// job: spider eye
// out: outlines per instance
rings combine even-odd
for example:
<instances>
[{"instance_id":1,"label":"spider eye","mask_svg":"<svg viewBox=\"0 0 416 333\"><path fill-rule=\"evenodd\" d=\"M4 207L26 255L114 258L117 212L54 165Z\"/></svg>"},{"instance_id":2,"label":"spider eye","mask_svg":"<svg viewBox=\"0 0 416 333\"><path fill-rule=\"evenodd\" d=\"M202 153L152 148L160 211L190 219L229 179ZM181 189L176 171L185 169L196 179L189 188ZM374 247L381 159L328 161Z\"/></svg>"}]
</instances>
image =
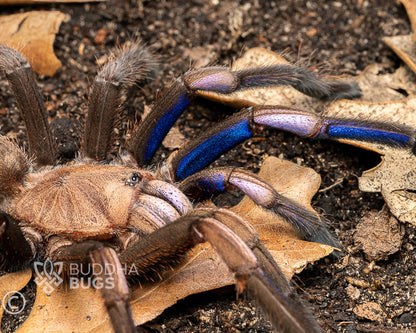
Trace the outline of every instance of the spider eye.
<instances>
[{"instance_id":1,"label":"spider eye","mask_svg":"<svg viewBox=\"0 0 416 333\"><path fill-rule=\"evenodd\" d=\"M126 181L126 185L135 186L138 182L142 180L142 176L138 173L137 172L133 172L132 176Z\"/></svg>"}]
</instances>

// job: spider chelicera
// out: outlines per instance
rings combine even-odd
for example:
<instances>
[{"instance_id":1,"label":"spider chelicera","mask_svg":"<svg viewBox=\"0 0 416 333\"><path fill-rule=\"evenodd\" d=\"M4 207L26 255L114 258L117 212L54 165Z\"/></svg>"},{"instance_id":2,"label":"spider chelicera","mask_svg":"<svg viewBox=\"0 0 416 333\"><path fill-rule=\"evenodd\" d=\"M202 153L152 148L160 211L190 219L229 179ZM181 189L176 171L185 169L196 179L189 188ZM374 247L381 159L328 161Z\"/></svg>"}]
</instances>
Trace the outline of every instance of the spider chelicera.
<instances>
[{"instance_id":1,"label":"spider chelicera","mask_svg":"<svg viewBox=\"0 0 416 333\"><path fill-rule=\"evenodd\" d=\"M285 218L299 233L302 238L332 245L337 244L316 214L276 192L272 186L251 172L228 167L204 169L219 156L266 126L292 132L305 137L340 139L346 138L413 147L414 133L405 128L382 123L330 118L325 118L313 112L281 106L261 106L247 108L235 114L176 151L153 173L145 169L168 131L193 98L201 92L213 91L227 94L242 89L287 84L310 96L327 99L360 97L361 93L356 84L342 81L325 81L303 68L290 65L280 65L236 71L221 67L214 67L192 70L163 90L149 115L133 131L127 157L105 164L114 138L113 129L121 106L123 90L150 70L152 56L136 42L129 47L120 49L98 73L91 91L80 156L73 165L59 165L54 139L48 124L47 115L30 66L21 54L7 46L0 46L0 68L4 71L16 99L26 126L29 144L29 156L4 136L0 136L0 242L2 271L14 271L30 266L35 259L63 263L65 272L71 264L113 266L115 271L93 270L90 274L105 281L100 290L115 331L120 332L137 331L129 311L127 278L121 266L134 267L135 279L145 279L180 263L184 253L200 242L209 241L235 275L238 294L245 290L256 298L276 328L286 332L320 332L320 327L291 290L288 282L252 227L241 217L224 208L193 208L190 199L205 197L235 187L241 190L257 204Z\"/></svg>"}]
</instances>

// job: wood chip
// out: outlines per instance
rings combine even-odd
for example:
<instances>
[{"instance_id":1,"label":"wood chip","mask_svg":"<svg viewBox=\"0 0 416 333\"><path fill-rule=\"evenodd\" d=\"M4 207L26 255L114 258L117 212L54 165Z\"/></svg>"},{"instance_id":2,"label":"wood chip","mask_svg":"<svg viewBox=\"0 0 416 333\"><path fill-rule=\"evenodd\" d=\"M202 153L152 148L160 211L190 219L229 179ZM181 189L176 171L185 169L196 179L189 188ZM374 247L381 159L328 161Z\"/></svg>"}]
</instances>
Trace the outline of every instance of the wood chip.
<instances>
[{"instance_id":1,"label":"wood chip","mask_svg":"<svg viewBox=\"0 0 416 333\"><path fill-rule=\"evenodd\" d=\"M386 317L386 315L382 309L379 304L373 302L370 302L356 306L353 310L354 313L358 316L362 318L369 319L367 320L382 322Z\"/></svg>"}]
</instances>

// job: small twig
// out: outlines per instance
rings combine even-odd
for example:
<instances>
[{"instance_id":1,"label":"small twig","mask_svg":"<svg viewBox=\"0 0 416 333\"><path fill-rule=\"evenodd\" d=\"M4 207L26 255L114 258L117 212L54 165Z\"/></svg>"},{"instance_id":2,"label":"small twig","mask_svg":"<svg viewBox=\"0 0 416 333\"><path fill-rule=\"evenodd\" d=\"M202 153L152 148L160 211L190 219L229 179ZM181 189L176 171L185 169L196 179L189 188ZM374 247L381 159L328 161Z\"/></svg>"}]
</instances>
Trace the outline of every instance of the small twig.
<instances>
[{"instance_id":1,"label":"small twig","mask_svg":"<svg viewBox=\"0 0 416 333\"><path fill-rule=\"evenodd\" d=\"M338 178L333 184L325 188L319 190L319 192L325 192L331 189L336 186L341 185L344 180L344 178Z\"/></svg>"}]
</instances>

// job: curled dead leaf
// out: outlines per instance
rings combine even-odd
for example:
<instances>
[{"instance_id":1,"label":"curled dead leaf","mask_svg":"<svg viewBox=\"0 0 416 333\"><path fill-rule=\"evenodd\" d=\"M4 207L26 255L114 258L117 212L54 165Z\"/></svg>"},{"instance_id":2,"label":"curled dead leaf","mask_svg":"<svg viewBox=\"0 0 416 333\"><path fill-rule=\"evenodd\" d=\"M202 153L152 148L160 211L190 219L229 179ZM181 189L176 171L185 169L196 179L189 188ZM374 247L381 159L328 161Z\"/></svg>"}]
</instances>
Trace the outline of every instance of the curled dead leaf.
<instances>
[{"instance_id":1,"label":"curled dead leaf","mask_svg":"<svg viewBox=\"0 0 416 333\"><path fill-rule=\"evenodd\" d=\"M416 5L414 0L401 0L406 10L412 26L413 34L387 37L384 37L383 40L410 68L414 72L416 73L416 51L415 47L416 39Z\"/></svg>"},{"instance_id":2,"label":"curled dead leaf","mask_svg":"<svg viewBox=\"0 0 416 333\"><path fill-rule=\"evenodd\" d=\"M404 6L405 7L409 18L411 23L412 30L415 31L416 31L416 3L412 0L400 0L400 1Z\"/></svg>"},{"instance_id":3,"label":"curled dead leaf","mask_svg":"<svg viewBox=\"0 0 416 333\"><path fill-rule=\"evenodd\" d=\"M25 332L90 332L94 328L101 324L101 332L112 332L111 324L108 320L108 315L99 291L92 288L79 287L75 289L65 288L61 286L48 295L41 287L37 287L35 303L27 320L20 326L16 332L20 333Z\"/></svg>"},{"instance_id":4,"label":"curled dead leaf","mask_svg":"<svg viewBox=\"0 0 416 333\"><path fill-rule=\"evenodd\" d=\"M411 34L412 35L406 35L389 37L385 37L382 39L401 59L410 67L413 72L416 72L416 64L415 60L416 58L416 54L414 45L415 35Z\"/></svg>"}]
</instances>

